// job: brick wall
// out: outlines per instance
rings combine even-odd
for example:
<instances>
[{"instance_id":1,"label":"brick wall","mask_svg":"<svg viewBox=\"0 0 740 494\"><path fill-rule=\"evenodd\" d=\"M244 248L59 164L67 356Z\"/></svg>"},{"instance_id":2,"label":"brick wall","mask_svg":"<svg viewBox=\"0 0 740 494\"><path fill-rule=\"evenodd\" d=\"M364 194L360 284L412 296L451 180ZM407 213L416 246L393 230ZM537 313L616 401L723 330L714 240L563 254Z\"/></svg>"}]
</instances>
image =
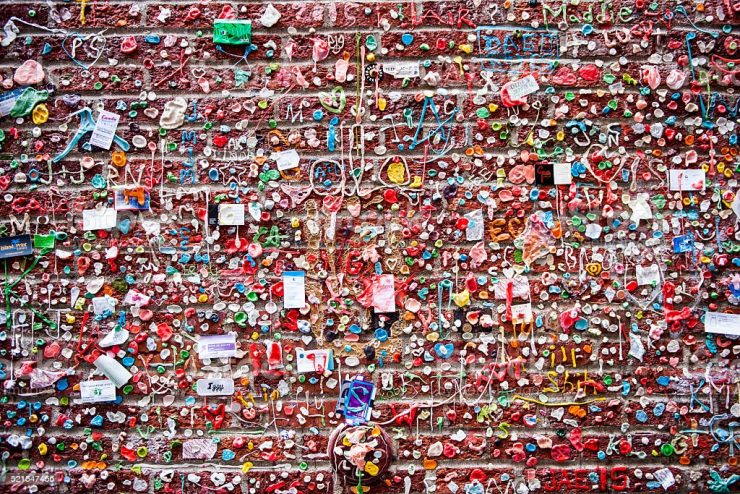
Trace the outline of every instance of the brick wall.
<instances>
[{"instance_id":1,"label":"brick wall","mask_svg":"<svg viewBox=\"0 0 740 494\"><path fill-rule=\"evenodd\" d=\"M737 193L740 9L733 1L378 1L15 1L0 2L0 115L0 255L4 264L0 445L4 492L331 493L737 492L737 457L740 258ZM230 19L252 22L250 42L214 44L214 25ZM106 150L102 110L118 115L116 139ZM354 453L358 472L337 454ZM99 370L101 354L119 365ZM375 394L364 408L351 400Z\"/></svg>"}]
</instances>

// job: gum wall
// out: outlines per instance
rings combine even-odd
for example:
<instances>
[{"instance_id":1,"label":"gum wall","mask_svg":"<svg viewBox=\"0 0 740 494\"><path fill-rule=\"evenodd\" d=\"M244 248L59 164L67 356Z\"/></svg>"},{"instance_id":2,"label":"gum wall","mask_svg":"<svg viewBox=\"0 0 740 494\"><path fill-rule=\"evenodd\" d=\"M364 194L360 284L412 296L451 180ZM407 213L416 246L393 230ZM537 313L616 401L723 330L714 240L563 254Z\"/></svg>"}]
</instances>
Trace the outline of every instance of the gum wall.
<instances>
[{"instance_id":1,"label":"gum wall","mask_svg":"<svg viewBox=\"0 0 740 494\"><path fill-rule=\"evenodd\" d=\"M0 4L0 423L0 492L202 494L337 494L740 493L740 339L740 216L738 138L740 71L740 3L734 0L416 0L411 1L267 0L3 0Z\"/></svg>"}]
</instances>

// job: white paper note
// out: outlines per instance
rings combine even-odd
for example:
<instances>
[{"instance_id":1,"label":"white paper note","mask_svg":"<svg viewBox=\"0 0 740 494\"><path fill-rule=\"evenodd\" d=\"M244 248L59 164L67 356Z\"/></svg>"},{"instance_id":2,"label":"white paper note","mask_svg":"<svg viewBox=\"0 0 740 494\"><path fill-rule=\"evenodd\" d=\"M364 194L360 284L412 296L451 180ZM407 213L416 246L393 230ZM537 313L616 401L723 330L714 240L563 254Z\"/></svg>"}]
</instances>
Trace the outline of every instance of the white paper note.
<instances>
[{"instance_id":1,"label":"white paper note","mask_svg":"<svg viewBox=\"0 0 740 494\"><path fill-rule=\"evenodd\" d=\"M219 225L230 226L240 226L245 224L245 209L244 204L219 204L219 214L218 221Z\"/></svg>"},{"instance_id":2,"label":"white paper note","mask_svg":"<svg viewBox=\"0 0 740 494\"><path fill-rule=\"evenodd\" d=\"M701 169L673 169L669 170L670 188L671 191L703 191L705 187L706 177L705 171Z\"/></svg>"},{"instance_id":3,"label":"white paper note","mask_svg":"<svg viewBox=\"0 0 740 494\"><path fill-rule=\"evenodd\" d=\"M567 185L572 183L572 179L571 166L569 163L555 163L553 167L553 177L555 185Z\"/></svg>"},{"instance_id":4,"label":"white paper note","mask_svg":"<svg viewBox=\"0 0 740 494\"><path fill-rule=\"evenodd\" d=\"M513 322L518 323L530 323L533 319L533 315L532 308L530 303L525 303L523 304L516 304L511 306L512 316Z\"/></svg>"},{"instance_id":5,"label":"white paper note","mask_svg":"<svg viewBox=\"0 0 740 494\"><path fill-rule=\"evenodd\" d=\"M740 314L735 314L712 312L706 312L704 321L705 327L705 331L709 333L713 333L731 335L736 335L740 336Z\"/></svg>"},{"instance_id":6,"label":"white paper note","mask_svg":"<svg viewBox=\"0 0 740 494\"><path fill-rule=\"evenodd\" d=\"M83 230L89 231L90 230L98 230L114 228L116 227L117 219L117 211L112 208L103 208L97 209L83 210Z\"/></svg>"},{"instance_id":7,"label":"white paper note","mask_svg":"<svg viewBox=\"0 0 740 494\"><path fill-rule=\"evenodd\" d=\"M637 282L639 286L655 284L655 285L660 284L660 272L659 268L657 264L653 264L648 266L636 266L636 276Z\"/></svg>"},{"instance_id":8,"label":"white paper note","mask_svg":"<svg viewBox=\"0 0 740 494\"><path fill-rule=\"evenodd\" d=\"M394 275L390 274L385 274L376 276L376 282L373 293L373 306L376 313L387 313L396 311L395 298L395 282Z\"/></svg>"},{"instance_id":9,"label":"white paper note","mask_svg":"<svg viewBox=\"0 0 740 494\"><path fill-rule=\"evenodd\" d=\"M115 307L113 302L116 300L111 297L107 296L101 297L96 297L92 299L93 308L95 315L101 315L107 311L111 312L111 313L115 311Z\"/></svg>"},{"instance_id":10,"label":"white paper note","mask_svg":"<svg viewBox=\"0 0 740 494\"><path fill-rule=\"evenodd\" d=\"M666 491L676 483L675 478L670 469L666 468L662 468L653 472L653 474L656 479Z\"/></svg>"},{"instance_id":11,"label":"white paper note","mask_svg":"<svg viewBox=\"0 0 740 494\"><path fill-rule=\"evenodd\" d=\"M296 357L296 371L299 373L306 373L317 372L322 373L328 370L331 371L334 369L333 358L333 350L329 349L325 349L305 350L299 347L295 349Z\"/></svg>"},{"instance_id":12,"label":"white paper note","mask_svg":"<svg viewBox=\"0 0 740 494\"><path fill-rule=\"evenodd\" d=\"M521 100L522 98L539 90L540 88L536 80L531 74L525 77L506 85L509 97L513 100Z\"/></svg>"},{"instance_id":13,"label":"white paper note","mask_svg":"<svg viewBox=\"0 0 740 494\"><path fill-rule=\"evenodd\" d=\"M419 77L420 71L418 62L395 62L391 63L383 63L383 71L385 74L392 75L394 78L399 79L412 78Z\"/></svg>"},{"instance_id":14,"label":"white paper note","mask_svg":"<svg viewBox=\"0 0 740 494\"><path fill-rule=\"evenodd\" d=\"M200 379L196 381L196 391L199 396L228 396L234 394L234 380L226 378L207 378L205 379Z\"/></svg>"},{"instance_id":15,"label":"white paper note","mask_svg":"<svg viewBox=\"0 0 740 494\"><path fill-rule=\"evenodd\" d=\"M300 308L304 307L306 303L305 296L305 273L301 271L288 271L283 273L284 301L284 308L288 309L295 308Z\"/></svg>"},{"instance_id":16,"label":"white paper note","mask_svg":"<svg viewBox=\"0 0 740 494\"><path fill-rule=\"evenodd\" d=\"M295 168L299 166L300 158L298 152L294 149L289 149L289 150L273 153L272 157L277 163L278 170L282 171Z\"/></svg>"},{"instance_id":17,"label":"white paper note","mask_svg":"<svg viewBox=\"0 0 740 494\"><path fill-rule=\"evenodd\" d=\"M234 333L220 335L209 335L201 336L198 341L198 352L200 359L213 358L227 358L236 356L236 337Z\"/></svg>"},{"instance_id":18,"label":"white paper note","mask_svg":"<svg viewBox=\"0 0 740 494\"><path fill-rule=\"evenodd\" d=\"M118 114L102 110L99 115L90 139L90 144L106 149L110 149L115 135L120 118Z\"/></svg>"},{"instance_id":19,"label":"white paper note","mask_svg":"<svg viewBox=\"0 0 740 494\"><path fill-rule=\"evenodd\" d=\"M116 387L112 381L106 379L102 380L81 381L79 384L80 386L81 399L83 403L109 402L116 400Z\"/></svg>"},{"instance_id":20,"label":"white paper note","mask_svg":"<svg viewBox=\"0 0 740 494\"><path fill-rule=\"evenodd\" d=\"M465 218L469 221L466 230L466 240L471 241L477 241L482 240L484 232L484 227L483 212L481 209L477 209L466 214Z\"/></svg>"}]
</instances>

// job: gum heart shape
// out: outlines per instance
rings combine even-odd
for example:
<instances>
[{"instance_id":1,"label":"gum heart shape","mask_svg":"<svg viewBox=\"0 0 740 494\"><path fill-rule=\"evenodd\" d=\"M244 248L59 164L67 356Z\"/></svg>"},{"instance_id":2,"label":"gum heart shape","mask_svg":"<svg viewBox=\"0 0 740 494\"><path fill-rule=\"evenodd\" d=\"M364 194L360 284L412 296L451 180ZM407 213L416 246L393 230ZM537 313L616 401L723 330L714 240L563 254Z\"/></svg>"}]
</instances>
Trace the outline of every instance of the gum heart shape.
<instances>
[{"instance_id":1,"label":"gum heart shape","mask_svg":"<svg viewBox=\"0 0 740 494\"><path fill-rule=\"evenodd\" d=\"M575 84L577 81L577 76L570 68L566 67L561 67L552 77L552 82L558 85L569 86Z\"/></svg>"},{"instance_id":2,"label":"gum heart shape","mask_svg":"<svg viewBox=\"0 0 740 494\"><path fill-rule=\"evenodd\" d=\"M513 200L514 198L513 193L508 189L504 189L499 192L499 199L504 202L508 202Z\"/></svg>"},{"instance_id":3,"label":"gum heart shape","mask_svg":"<svg viewBox=\"0 0 740 494\"><path fill-rule=\"evenodd\" d=\"M570 432L569 439L574 448L578 451L583 451L584 447L582 440L582 432L580 428L575 428Z\"/></svg>"},{"instance_id":4,"label":"gum heart shape","mask_svg":"<svg viewBox=\"0 0 740 494\"><path fill-rule=\"evenodd\" d=\"M131 226L131 220L127 218L121 219L118 223L117 227L120 232L125 235L129 233Z\"/></svg>"},{"instance_id":5,"label":"gum heart shape","mask_svg":"<svg viewBox=\"0 0 740 494\"><path fill-rule=\"evenodd\" d=\"M346 108L346 98L344 90L341 86L337 86L330 92L319 92L319 101L323 108L332 113L339 114Z\"/></svg>"},{"instance_id":6,"label":"gum heart shape","mask_svg":"<svg viewBox=\"0 0 740 494\"><path fill-rule=\"evenodd\" d=\"M44 347L43 353L44 357L49 359L54 358L60 354L61 350L60 344L56 341L52 341L51 343Z\"/></svg>"},{"instance_id":7,"label":"gum heart shape","mask_svg":"<svg viewBox=\"0 0 740 494\"><path fill-rule=\"evenodd\" d=\"M94 474L91 474L83 473L81 477L80 478L80 482L88 489L92 489L92 488L96 482L97 478Z\"/></svg>"},{"instance_id":8,"label":"gum heart shape","mask_svg":"<svg viewBox=\"0 0 740 494\"><path fill-rule=\"evenodd\" d=\"M434 347L435 353L440 357L446 359L452 356L454 349L454 345L451 343L444 344L440 343L436 343Z\"/></svg>"},{"instance_id":9,"label":"gum heart shape","mask_svg":"<svg viewBox=\"0 0 740 494\"><path fill-rule=\"evenodd\" d=\"M642 69L642 80L649 85L650 88L654 90L660 85L662 79L660 73L658 69L654 67L647 67Z\"/></svg>"},{"instance_id":10,"label":"gum heart shape","mask_svg":"<svg viewBox=\"0 0 740 494\"><path fill-rule=\"evenodd\" d=\"M595 64L590 64L580 68L578 71L579 76L583 79L588 82L595 82L599 79L600 72L599 68Z\"/></svg>"},{"instance_id":11,"label":"gum heart shape","mask_svg":"<svg viewBox=\"0 0 740 494\"><path fill-rule=\"evenodd\" d=\"M555 460L559 462L564 462L570 459L571 455L571 448L566 444L559 444L561 445L556 445L552 447L551 453L551 457Z\"/></svg>"},{"instance_id":12,"label":"gum heart shape","mask_svg":"<svg viewBox=\"0 0 740 494\"><path fill-rule=\"evenodd\" d=\"M357 202L353 203L347 204L347 209L349 213L352 217L357 218L359 215L361 211L362 207L361 203Z\"/></svg>"},{"instance_id":13,"label":"gum heart shape","mask_svg":"<svg viewBox=\"0 0 740 494\"><path fill-rule=\"evenodd\" d=\"M425 351L423 357L425 362L432 362L434 359L434 357L427 351Z\"/></svg>"},{"instance_id":14,"label":"gum heart shape","mask_svg":"<svg viewBox=\"0 0 740 494\"><path fill-rule=\"evenodd\" d=\"M224 135L221 135L213 137L212 141L215 147L222 148L228 143L228 137Z\"/></svg>"},{"instance_id":15,"label":"gum heart shape","mask_svg":"<svg viewBox=\"0 0 740 494\"><path fill-rule=\"evenodd\" d=\"M144 110L144 114L148 117L153 119L157 117L159 115L159 111L158 108L152 107L151 107Z\"/></svg>"},{"instance_id":16,"label":"gum heart shape","mask_svg":"<svg viewBox=\"0 0 740 494\"><path fill-rule=\"evenodd\" d=\"M61 46L66 55L76 64L80 65L85 70L87 70L96 64L103 54L107 43L106 38L101 35L93 36L87 41L76 33L72 34L68 34L62 41ZM83 60L75 56L81 53L92 54L93 59L87 63ZM73 46L72 52L69 48ZM74 57L72 53L74 51Z\"/></svg>"}]
</instances>

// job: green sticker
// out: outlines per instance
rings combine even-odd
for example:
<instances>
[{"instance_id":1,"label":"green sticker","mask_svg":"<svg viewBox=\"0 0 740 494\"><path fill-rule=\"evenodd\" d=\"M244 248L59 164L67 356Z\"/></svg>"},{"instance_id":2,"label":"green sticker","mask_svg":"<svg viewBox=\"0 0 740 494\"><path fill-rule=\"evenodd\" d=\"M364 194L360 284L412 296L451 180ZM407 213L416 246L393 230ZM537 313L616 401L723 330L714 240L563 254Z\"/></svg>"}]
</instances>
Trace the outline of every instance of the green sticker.
<instances>
[{"instance_id":1,"label":"green sticker","mask_svg":"<svg viewBox=\"0 0 740 494\"><path fill-rule=\"evenodd\" d=\"M43 235L35 234L33 240L34 248L39 249L53 249L55 246L55 236L52 234Z\"/></svg>"},{"instance_id":2,"label":"green sticker","mask_svg":"<svg viewBox=\"0 0 740 494\"><path fill-rule=\"evenodd\" d=\"M251 43L251 21L247 20L229 19L215 19L213 27L213 41L215 44L236 45L242 45Z\"/></svg>"}]
</instances>

